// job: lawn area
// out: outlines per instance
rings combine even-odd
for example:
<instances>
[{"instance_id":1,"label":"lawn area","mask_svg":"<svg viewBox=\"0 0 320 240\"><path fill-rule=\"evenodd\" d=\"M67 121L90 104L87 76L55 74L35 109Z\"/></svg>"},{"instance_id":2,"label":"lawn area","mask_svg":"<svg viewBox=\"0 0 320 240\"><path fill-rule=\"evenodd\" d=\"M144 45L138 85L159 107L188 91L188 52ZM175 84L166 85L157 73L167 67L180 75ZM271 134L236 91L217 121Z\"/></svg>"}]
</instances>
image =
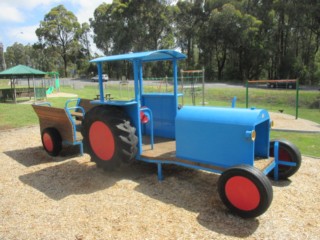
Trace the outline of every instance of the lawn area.
<instances>
[{"instance_id":1,"label":"lawn area","mask_svg":"<svg viewBox=\"0 0 320 240\"><path fill-rule=\"evenodd\" d=\"M249 94L249 107L253 106L258 108L262 108L276 112L281 109L288 114L295 115L295 91L289 90L281 90L259 89L251 88ZM30 104L26 104L0 103L0 130L34 125L38 124L38 119ZM237 96L236 107L245 107L246 103L246 97L245 88L208 88L205 93L205 101L207 105L216 106L231 106L232 97ZM271 138L282 138L287 139L295 143L300 149L303 154L313 156L320 157L320 134L295 133L285 132L277 132L271 131ZM299 104L299 118L307 119L315 122L320 123L320 110L318 104L320 93L316 91L300 91ZM77 94L81 98L87 98L91 99L95 97L98 92L97 86L88 86L78 89L74 89L70 86L62 86L60 92ZM133 91L132 87L126 88L119 92L119 84L114 85L109 85L106 92L110 93L114 99L133 99ZM48 98L52 105L58 107L63 107L65 103L69 98L60 97L58 98ZM184 105L192 105L192 100L190 94L186 94L183 99ZM196 105L200 105L202 100L200 91L196 96ZM159 88L146 87L146 91L158 91ZM0 79L0 85L2 88L7 87Z\"/></svg>"},{"instance_id":2,"label":"lawn area","mask_svg":"<svg viewBox=\"0 0 320 240\"><path fill-rule=\"evenodd\" d=\"M302 154L309 156L320 158L320 134L308 133L285 132L275 131L271 131L271 138L274 139L285 139L292 142L296 145L297 145Z\"/></svg>"}]
</instances>

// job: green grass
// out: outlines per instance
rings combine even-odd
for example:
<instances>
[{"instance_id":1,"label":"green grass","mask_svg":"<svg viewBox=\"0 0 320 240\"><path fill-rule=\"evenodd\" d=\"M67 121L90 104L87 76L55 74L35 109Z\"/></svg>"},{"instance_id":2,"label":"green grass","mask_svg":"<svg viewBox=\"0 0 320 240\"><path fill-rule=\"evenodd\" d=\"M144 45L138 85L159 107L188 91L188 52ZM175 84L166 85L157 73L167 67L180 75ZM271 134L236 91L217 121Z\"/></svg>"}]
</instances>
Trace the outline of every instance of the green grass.
<instances>
[{"instance_id":1,"label":"green grass","mask_svg":"<svg viewBox=\"0 0 320 240\"><path fill-rule=\"evenodd\" d=\"M8 86L8 84L10 80L8 79L0 79L0 88L6 88L10 87L10 83Z\"/></svg>"},{"instance_id":2,"label":"green grass","mask_svg":"<svg viewBox=\"0 0 320 240\"><path fill-rule=\"evenodd\" d=\"M315 157L320 158L320 152L319 148L320 144L320 134L308 133L295 133L289 132L271 131L271 138L274 139L285 139L292 142L296 145L297 145L302 154Z\"/></svg>"},{"instance_id":3,"label":"green grass","mask_svg":"<svg viewBox=\"0 0 320 240\"><path fill-rule=\"evenodd\" d=\"M249 107L253 106L277 112L280 109L284 110L284 113L295 115L295 91L291 90L280 90L258 89L249 89ZM29 104L0 103L0 129L14 128L34 125L38 124L38 119L32 108ZM284 138L296 144L304 155L320 157L320 134L297 133L272 131L271 138ZM246 103L246 97L245 88L214 88L210 89L206 89L205 100L210 106L231 106L232 97L237 96L237 100L236 107L245 107ZM307 119L316 122L320 124L320 109L314 107L318 107L318 100L320 93L316 91L300 91L299 114L299 118ZM62 86L60 91L63 92L76 94L81 98L86 98L93 99L99 92L97 86L88 86L81 89L74 89L69 86ZM124 86L121 94L118 85L109 85L105 92L111 93L112 97L116 99L130 99L134 98L132 86L128 89ZM69 98L50 98L47 100L57 107L63 107L65 103ZM184 105L192 105L190 93L186 93L183 99ZM165 87L146 87L146 91L150 92L159 91L165 91ZM202 98L201 94L198 90L196 97L196 105L201 105ZM0 88L7 88L7 81L0 81Z\"/></svg>"},{"instance_id":4,"label":"green grass","mask_svg":"<svg viewBox=\"0 0 320 240\"><path fill-rule=\"evenodd\" d=\"M0 129L13 128L27 126L31 125L36 124L37 120L36 116L32 109L31 105L13 104L8 104L0 103Z\"/></svg>"}]
</instances>

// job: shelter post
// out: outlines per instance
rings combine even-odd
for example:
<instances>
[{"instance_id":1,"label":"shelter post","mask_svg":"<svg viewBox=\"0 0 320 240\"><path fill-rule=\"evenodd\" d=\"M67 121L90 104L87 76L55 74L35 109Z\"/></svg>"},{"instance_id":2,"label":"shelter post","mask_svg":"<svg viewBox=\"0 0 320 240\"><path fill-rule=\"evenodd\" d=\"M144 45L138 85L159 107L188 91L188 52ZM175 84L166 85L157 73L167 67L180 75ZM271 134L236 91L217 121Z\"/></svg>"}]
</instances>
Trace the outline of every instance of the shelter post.
<instances>
[{"instance_id":1,"label":"shelter post","mask_svg":"<svg viewBox=\"0 0 320 240\"><path fill-rule=\"evenodd\" d=\"M11 79L13 80L14 92L14 97L13 95L14 99L14 103L18 103L16 101L16 92L15 79Z\"/></svg>"}]
</instances>

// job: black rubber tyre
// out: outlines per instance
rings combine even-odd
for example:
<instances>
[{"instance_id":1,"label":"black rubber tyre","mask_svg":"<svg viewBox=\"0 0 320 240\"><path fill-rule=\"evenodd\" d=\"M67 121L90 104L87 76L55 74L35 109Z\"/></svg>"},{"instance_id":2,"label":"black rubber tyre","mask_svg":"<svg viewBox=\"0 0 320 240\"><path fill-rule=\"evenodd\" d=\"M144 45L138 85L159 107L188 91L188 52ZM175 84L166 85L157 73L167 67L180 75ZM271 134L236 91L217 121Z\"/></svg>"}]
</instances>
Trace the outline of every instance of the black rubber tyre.
<instances>
[{"instance_id":1,"label":"black rubber tyre","mask_svg":"<svg viewBox=\"0 0 320 240\"><path fill-rule=\"evenodd\" d=\"M274 140L270 141L270 152L269 154L272 158L274 155L274 145L275 141L279 141L279 160L284 161L293 162L291 163L296 163L296 166L289 166L279 165L279 169L278 176L279 180L283 180L288 178L294 174L298 171L301 165L301 154L298 148L292 143L288 141L284 140ZM268 176L273 178L274 176L274 171L271 171L268 175Z\"/></svg>"},{"instance_id":2,"label":"black rubber tyre","mask_svg":"<svg viewBox=\"0 0 320 240\"><path fill-rule=\"evenodd\" d=\"M118 167L122 163L129 163L134 160L134 158L137 152L137 145L138 139L135 133L136 129L131 124L128 118L121 108L106 106L96 106L87 113L83 122L82 133L85 150L91 157L92 161L96 162L97 166L105 169L106 170L112 170Z\"/></svg>"},{"instance_id":3,"label":"black rubber tyre","mask_svg":"<svg viewBox=\"0 0 320 240\"><path fill-rule=\"evenodd\" d=\"M54 156L58 156L62 149L62 139L57 129L53 128L47 128L42 131L41 136L42 143L45 150L49 155Z\"/></svg>"},{"instance_id":4,"label":"black rubber tyre","mask_svg":"<svg viewBox=\"0 0 320 240\"><path fill-rule=\"evenodd\" d=\"M243 218L253 218L258 216L264 213L269 207L272 201L273 197L273 193L272 186L269 180L261 171L254 167L247 165L240 165L228 169L224 172L223 172L218 181L218 192L222 201L233 213L238 215Z\"/></svg>"}]
</instances>

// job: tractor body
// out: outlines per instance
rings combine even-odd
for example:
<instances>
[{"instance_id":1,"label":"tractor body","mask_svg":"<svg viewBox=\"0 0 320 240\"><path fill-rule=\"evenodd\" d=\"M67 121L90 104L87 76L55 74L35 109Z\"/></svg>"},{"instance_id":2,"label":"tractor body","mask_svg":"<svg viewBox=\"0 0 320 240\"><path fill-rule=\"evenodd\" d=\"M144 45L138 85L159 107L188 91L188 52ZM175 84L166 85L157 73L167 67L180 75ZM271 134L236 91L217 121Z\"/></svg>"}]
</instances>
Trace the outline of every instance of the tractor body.
<instances>
[{"instance_id":1,"label":"tractor body","mask_svg":"<svg viewBox=\"0 0 320 240\"><path fill-rule=\"evenodd\" d=\"M270 120L268 112L264 110L258 109L225 108L209 107L183 107L178 113L176 119L176 144L177 148L176 153L177 157L192 160L192 161L215 165L225 168L242 164L247 164L253 166L256 158L269 158L269 138Z\"/></svg>"},{"instance_id":2,"label":"tractor body","mask_svg":"<svg viewBox=\"0 0 320 240\"><path fill-rule=\"evenodd\" d=\"M276 140L270 142L270 130L272 122L267 111L262 109L245 109L230 107L210 107L180 106L179 101L183 96L183 92L179 92L178 85L178 61L185 59L185 54L172 50L157 50L148 52L132 53L96 58L90 61L97 64L100 98L90 102L90 106L82 119L82 128L83 144L85 151L98 166L108 170L114 169L122 163L129 163L135 160L148 162L157 164L159 181L163 179L162 164L173 164L191 168L204 170L221 174L218 183L218 191L222 201L231 211L245 218L259 216L267 210L272 200L272 186L267 176L271 176L276 179L286 179L295 173L300 167L301 155L299 151L291 142ZM134 80L134 98L129 100L115 100L105 99L102 65L112 61L128 61L132 65ZM171 63L172 75L172 91L165 93L152 93L145 91L143 71L145 63L163 61Z\"/></svg>"},{"instance_id":3,"label":"tractor body","mask_svg":"<svg viewBox=\"0 0 320 240\"><path fill-rule=\"evenodd\" d=\"M159 50L155 51L108 56L91 60L98 65L100 93L100 99L91 103L98 104L97 111L91 110L89 114L89 120L85 120L84 130L85 145L89 146L91 156L98 165L107 168L114 167L114 162L121 162L123 158L132 159L158 164L158 179L163 180L162 164L174 164L186 167L210 171L221 174L218 183L218 192L223 203L233 212L245 218L256 217L265 212L271 204L273 196L272 187L267 175L271 176L275 179L285 179L295 173L300 166L301 156L299 151L293 144L286 141L270 141L270 130L272 122L267 111L262 109L244 109L234 108L235 101L230 108L181 106L177 103L184 93L178 91L178 61L187 58L184 54L171 50ZM102 64L111 61L122 61L124 60L131 62L133 69L135 97L129 101L105 101L102 82ZM165 93L149 93L144 91L143 70L144 64L159 61L171 61L173 91ZM115 145L118 136L111 137L116 140L105 141L104 139L110 135L101 124L101 129L91 126L100 126L100 122L108 123L104 118L114 118L110 115L117 110L104 110L110 107L120 109L124 112L126 127L117 127L126 130L126 137L122 144L126 148L123 154L118 154L118 159L109 156L114 155L119 151ZM100 117L94 117L99 111L111 112ZM110 129L114 135L118 131ZM100 147L94 147L95 143Z\"/></svg>"}]
</instances>

